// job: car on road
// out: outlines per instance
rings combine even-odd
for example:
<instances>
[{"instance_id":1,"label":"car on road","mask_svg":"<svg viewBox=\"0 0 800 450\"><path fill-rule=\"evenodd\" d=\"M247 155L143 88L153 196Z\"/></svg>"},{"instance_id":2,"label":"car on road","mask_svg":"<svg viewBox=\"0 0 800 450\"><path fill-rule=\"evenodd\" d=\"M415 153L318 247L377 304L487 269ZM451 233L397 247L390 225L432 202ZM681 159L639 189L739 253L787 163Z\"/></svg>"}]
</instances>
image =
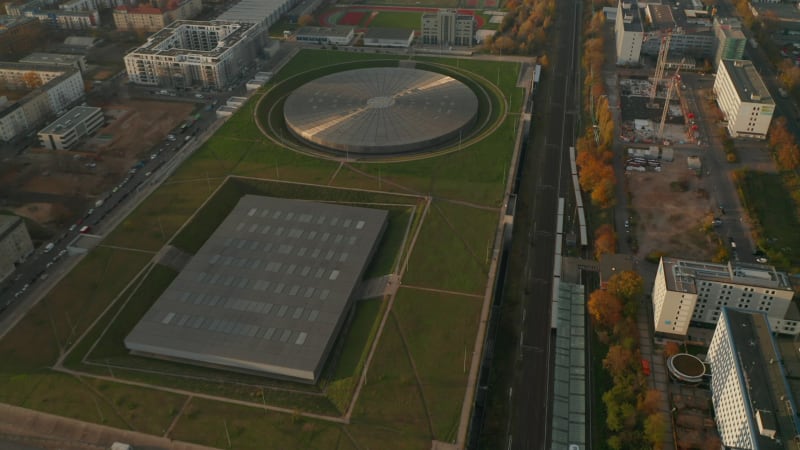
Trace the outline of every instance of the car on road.
<instances>
[{"instance_id":1,"label":"car on road","mask_svg":"<svg viewBox=\"0 0 800 450\"><path fill-rule=\"evenodd\" d=\"M158 155L156 154L158 153L154 153L150 155L150 160L152 160L156 159Z\"/></svg>"},{"instance_id":2,"label":"car on road","mask_svg":"<svg viewBox=\"0 0 800 450\"><path fill-rule=\"evenodd\" d=\"M718 217L715 217L712 222L712 225L715 226L721 226L723 222L722 223L722 219Z\"/></svg>"},{"instance_id":3,"label":"car on road","mask_svg":"<svg viewBox=\"0 0 800 450\"><path fill-rule=\"evenodd\" d=\"M176 136L173 134L168 134L167 138L169 141L173 141L173 142L177 140Z\"/></svg>"},{"instance_id":4,"label":"car on road","mask_svg":"<svg viewBox=\"0 0 800 450\"><path fill-rule=\"evenodd\" d=\"M769 261L768 260L766 257L760 256L762 257L757 257L756 260L758 263L765 264Z\"/></svg>"},{"instance_id":5,"label":"car on road","mask_svg":"<svg viewBox=\"0 0 800 450\"><path fill-rule=\"evenodd\" d=\"M86 215L87 217L93 214L95 210L94 208L90 208L87 212Z\"/></svg>"},{"instance_id":6,"label":"car on road","mask_svg":"<svg viewBox=\"0 0 800 450\"><path fill-rule=\"evenodd\" d=\"M729 240L730 246L732 249L736 249L736 244L735 240L731 237L729 237Z\"/></svg>"},{"instance_id":7,"label":"car on road","mask_svg":"<svg viewBox=\"0 0 800 450\"><path fill-rule=\"evenodd\" d=\"M79 231L81 234L85 234L89 232L91 229L88 225L84 225Z\"/></svg>"},{"instance_id":8,"label":"car on road","mask_svg":"<svg viewBox=\"0 0 800 450\"><path fill-rule=\"evenodd\" d=\"M73 231L77 228L77 224L73 224L69 227L68 231L72 232Z\"/></svg>"}]
</instances>

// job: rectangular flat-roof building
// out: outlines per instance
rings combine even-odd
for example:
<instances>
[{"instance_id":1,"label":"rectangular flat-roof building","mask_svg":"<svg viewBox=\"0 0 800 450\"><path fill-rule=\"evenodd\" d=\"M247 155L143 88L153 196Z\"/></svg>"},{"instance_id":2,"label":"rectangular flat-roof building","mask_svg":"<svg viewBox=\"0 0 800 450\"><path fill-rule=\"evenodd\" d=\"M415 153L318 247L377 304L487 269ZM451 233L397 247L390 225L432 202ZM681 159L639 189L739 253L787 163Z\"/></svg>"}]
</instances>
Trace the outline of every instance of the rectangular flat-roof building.
<instances>
[{"instance_id":1,"label":"rectangular flat-roof building","mask_svg":"<svg viewBox=\"0 0 800 450\"><path fill-rule=\"evenodd\" d=\"M750 312L724 307L718 322L708 352L708 361L711 367L711 387L715 418L724 449L800 450L800 421L798 421L796 405L788 384L780 353L772 335L767 316L762 312Z\"/></svg>"},{"instance_id":2,"label":"rectangular flat-roof building","mask_svg":"<svg viewBox=\"0 0 800 450\"><path fill-rule=\"evenodd\" d=\"M775 109L775 103L752 62L747 60L722 60L718 68L713 88L717 102L727 121L727 129L731 137L746 137L765 140Z\"/></svg>"},{"instance_id":3,"label":"rectangular flat-roof building","mask_svg":"<svg viewBox=\"0 0 800 450\"><path fill-rule=\"evenodd\" d=\"M365 46L388 47L406 48L410 47L414 37L414 30L398 28L369 27L363 37L363 43Z\"/></svg>"},{"instance_id":4,"label":"rectangular flat-roof building","mask_svg":"<svg viewBox=\"0 0 800 450\"><path fill-rule=\"evenodd\" d=\"M800 332L800 315L793 301L794 293L787 274L769 266L760 264L734 263L722 264L706 262L700 262L663 257L660 262L654 282L652 298L655 332L675 336L686 336L690 323L715 325L723 307L729 306L747 310L767 313L772 331L778 333L796 335Z\"/></svg>"},{"instance_id":5,"label":"rectangular flat-roof building","mask_svg":"<svg viewBox=\"0 0 800 450\"><path fill-rule=\"evenodd\" d=\"M103 125L104 119L102 109L98 107L77 106L63 115L39 132L38 135L40 142L43 146L51 150L65 150L70 148L76 144L81 137L92 134Z\"/></svg>"},{"instance_id":6,"label":"rectangular flat-roof building","mask_svg":"<svg viewBox=\"0 0 800 450\"><path fill-rule=\"evenodd\" d=\"M35 52L19 60L20 63L31 64L68 67L73 67L84 73L86 72L86 58L82 55L47 53Z\"/></svg>"},{"instance_id":7,"label":"rectangular flat-roof building","mask_svg":"<svg viewBox=\"0 0 800 450\"><path fill-rule=\"evenodd\" d=\"M640 8L635 0L628 1L618 0L615 24L616 65L638 65L639 63L644 32Z\"/></svg>"},{"instance_id":8,"label":"rectangular flat-roof building","mask_svg":"<svg viewBox=\"0 0 800 450\"><path fill-rule=\"evenodd\" d=\"M320 27L306 26L298 29L295 34L295 39L300 42L305 42L318 44L349 45L355 36L354 28L350 27Z\"/></svg>"},{"instance_id":9,"label":"rectangular flat-roof building","mask_svg":"<svg viewBox=\"0 0 800 450\"><path fill-rule=\"evenodd\" d=\"M299 200L248 195L242 197L231 212L125 339L125 346L134 353L310 383L318 380L329 352L351 308L353 291L360 280L379 242L387 223L388 211Z\"/></svg>"}]
</instances>

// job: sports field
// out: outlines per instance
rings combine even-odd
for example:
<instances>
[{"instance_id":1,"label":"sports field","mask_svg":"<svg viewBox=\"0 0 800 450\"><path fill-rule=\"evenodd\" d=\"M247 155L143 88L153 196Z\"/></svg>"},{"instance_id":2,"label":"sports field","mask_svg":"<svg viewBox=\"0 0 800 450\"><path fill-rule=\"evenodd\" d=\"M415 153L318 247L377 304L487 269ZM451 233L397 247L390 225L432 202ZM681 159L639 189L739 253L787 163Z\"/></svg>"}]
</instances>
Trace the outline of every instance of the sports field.
<instances>
[{"instance_id":1,"label":"sports field","mask_svg":"<svg viewBox=\"0 0 800 450\"><path fill-rule=\"evenodd\" d=\"M263 449L265 441L280 449L430 449L432 439L450 442L455 438L472 355L513 144L516 115L507 112L519 110L522 96L516 85L518 64L429 58L419 60L432 68L442 66L494 94L482 107L488 125L457 149L435 157L404 162L372 163L321 159L282 147L261 132L256 123L257 96L252 99L90 253L0 343L0 401L95 422L222 448ZM375 206L390 209L390 226L367 277L395 273L401 284L394 295L360 301L320 384L308 386L133 357L120 346L122 338L178 272L157 262L156 255L167 243L190 253L195 251L244 192ZM359 61L366 65L394 60L388 56L305 50L288 63L264 90L313 70Z\"/></svg>"}]
</instances>

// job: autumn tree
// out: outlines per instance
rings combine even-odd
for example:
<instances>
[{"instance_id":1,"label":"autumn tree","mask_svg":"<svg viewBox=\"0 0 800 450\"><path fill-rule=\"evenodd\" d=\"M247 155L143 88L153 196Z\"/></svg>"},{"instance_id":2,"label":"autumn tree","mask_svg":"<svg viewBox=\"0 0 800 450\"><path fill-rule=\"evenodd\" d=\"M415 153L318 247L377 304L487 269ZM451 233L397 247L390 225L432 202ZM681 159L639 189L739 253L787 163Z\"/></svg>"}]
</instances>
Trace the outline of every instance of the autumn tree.
<instances>
[{"instance_id":1,"label":"autumn tree","mask_svg":"<svg viewBox=\"0 0 800 450\"><path fill-rule=\"evenodd\" d=\"M663 349L665 357L669 358L670 357L675 355L681 352L681 348L680 348L679 344L673 341L669 341L664 345L664 349Z\"/></svg>"},{"instance_id":2,"label":"autumn tree","mask_svg":"<svg viewBox=\"0 0 800 450\"><path fill-rule=\"evenodd\" d=\"M637 413L635 405L636 399L635 388L633 384L627 383L615 383L611 389L603 394L602 398L605 405L607 413L606 418L606 424L610 430L616 432L625 429L631 429L636 425L637 417Z\"/></svg>"},{"instance_id":3,"label":"autumn tree","mask_svg":"<svg viewBox=\"0 0 800 450\"><path fill-rule=\"evenodd\" d=\"M642 277L637 272L631 271L622 271L610 277L607 283L606 289L626 302L638 300L643 292L643 286L644 282Z\"/></svg>"},{"instance_id":4,"label":"autumn tree","mask_svg":"<svg viewBox=\"0 0 800 450\"><path fill-rule=\"evenodd\" d=\"M635 355L633 351L621 345L611 345L603 361L603 366L615 380L619 378L630 370L635 362Z\"/></svg>"},{"instance_id":5,"label":"autumn tree","mask_svg":"<svg viewBox=\"0 0 800 450\"><path fill-rule=\"evenodd\" d=\"M662 450L664 440L667 430L666 420L662 414L653 412L644 421L644 435L648 442L652 445L652 449L657 450Z\"/></svg>"},{"instance_id":6,"label":"autumn tree","mask_svg":"<svg viewBox=\"0 0 800 450\"><path fill-rule=\"evenodd\" d=\"M622 319L622 313L623 305L620 299L606 290L596 290L590 294L587 304L587 308L590 315L596 322L599 325L606 328L611 328Z\"/></svg>"},{"instance_id":7,"label":"autumn tree","mask_svg":"<svg viewBox=\"0 0 800 450\"><path fill-rule=\"evenodd\" d=\"M37 73L32 71L28 71L30 72L26 72L22 75L22 79L25 84L27 88L34 89L39 87L43 85L43 83L41 79Z\"/></svg>"},{"instance_id":8,"label":"autumn tree","mask_svg":"<svg viewBox=\"0 0 800 450\"><path fill-rule=\"evenodd\" d=\"M308 14L304 14L299 17L297 21L297 25L302 27L304 26L308 26L313 25L316 21L314 17L312 15Z\"/></svg>"},{"instance_id":9,"label":"autumn tree","mask_svg":"<svg viewBox=\"0 0 800 450\"><path fill-rule=\"evenodd\" d=\"M610 224L604 224L595 231L595 240L594 244L595 252L595 257L599 260L602 254L612 254L616 252L616 235Z\"/></svg>"},{"instance_id":10,"label":"autumn tree","mask_svg":"<svg viewBox=\"0 0 800 450\"><path fill-rule=\"evenodd\" d=\"M640 399L638 405L638 409L642 414L649 415L658 412L661 403L663 398L661 392L656 389L648 389Z\"/></svg>"},{"instance_id":11,"label":"autumn tree","mask_svg":"<svg viewBox=\"0 0 800 450\"><path fill-rule=\"evenodd\" d=\"M796 87L800 86L800 68L795 65L788 60L784 60L779 66L779 79L786 87L790 91L794 90Z\"/></svg>"}]
</instances>

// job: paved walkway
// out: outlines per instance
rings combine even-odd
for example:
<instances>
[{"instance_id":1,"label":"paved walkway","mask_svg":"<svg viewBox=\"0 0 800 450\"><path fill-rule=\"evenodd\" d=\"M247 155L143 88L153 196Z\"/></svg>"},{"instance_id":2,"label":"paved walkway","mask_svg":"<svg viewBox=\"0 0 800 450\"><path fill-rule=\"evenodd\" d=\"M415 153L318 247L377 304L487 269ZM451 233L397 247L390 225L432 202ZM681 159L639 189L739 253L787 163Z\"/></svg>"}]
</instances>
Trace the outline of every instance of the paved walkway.
<instances>
[{"instance_id":1,"label":"paved walkway","mask_svg":"<svg viewBox=\"0 0 800 450\"><path fill-rule=\"evenodd\" d=\"M212 448L132 431L113 428L26 409L0 403L0 434L5 438L44 448L58 448L64 450L100 450L109 448L113 442L125 442L136 448L142 447L175 450L214 450Z\"/></svg>"}]
</instances>

